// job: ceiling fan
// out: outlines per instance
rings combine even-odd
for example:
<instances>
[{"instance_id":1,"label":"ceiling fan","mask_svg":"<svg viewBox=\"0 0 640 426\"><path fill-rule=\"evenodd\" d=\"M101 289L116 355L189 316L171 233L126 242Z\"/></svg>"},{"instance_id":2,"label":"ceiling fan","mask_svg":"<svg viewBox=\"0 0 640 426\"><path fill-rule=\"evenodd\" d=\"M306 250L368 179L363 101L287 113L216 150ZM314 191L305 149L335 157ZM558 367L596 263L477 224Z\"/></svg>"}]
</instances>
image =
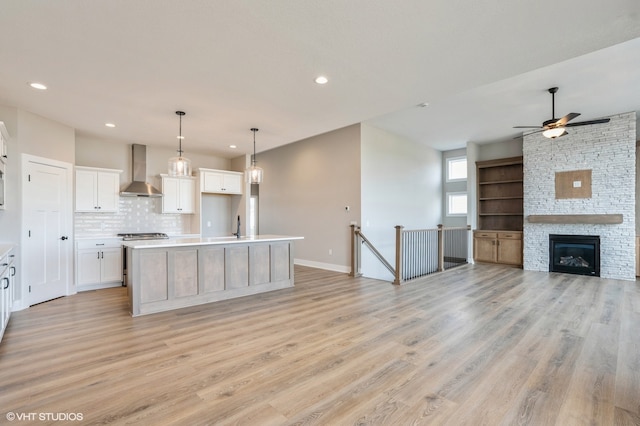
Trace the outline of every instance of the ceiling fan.
<instances>
[{"instance_id":1,"label":"ceiling fan","mask_svg":"<svg viewBox=\"0 0 640 426\"><path fill-rule=\"evenodd\" d=\"M611 120L607 118L571 123L568 122L581 115L578 113L570 113L559 119L555 119L555 94L558 90L558 87L553 87L548 89L548 91L552 96L552 118L543 122L541 126L516 126L513 128L534 128L538 130L528 134L542 132L545 137L554 139L568 134L565 128L568 127L572 127L603 123L607 123Z\"/></svg>"}]
</instances>

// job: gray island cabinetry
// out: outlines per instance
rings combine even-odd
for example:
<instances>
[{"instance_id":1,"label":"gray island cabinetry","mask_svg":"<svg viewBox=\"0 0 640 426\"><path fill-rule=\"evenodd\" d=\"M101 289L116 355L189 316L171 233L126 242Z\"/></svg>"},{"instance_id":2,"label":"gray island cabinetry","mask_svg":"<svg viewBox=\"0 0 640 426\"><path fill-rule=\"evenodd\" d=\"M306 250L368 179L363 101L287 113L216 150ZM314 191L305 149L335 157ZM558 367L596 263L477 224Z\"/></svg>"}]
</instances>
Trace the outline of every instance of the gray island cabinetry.
<instances>
[{"instance_id":1,"label":"gray island cabinetry","mask_svg":"<svg viewBox=\"0 0 640 426\"><path fill-rule=\"evenodd\" d=\"M303 237L269 235L260 235L252 237L190 238L170 240L134 241L125 242L128 270L126 281L132 316L137 316L208 303L290 287L294 286L294 241Z\"/></svg>"}]
</instances>

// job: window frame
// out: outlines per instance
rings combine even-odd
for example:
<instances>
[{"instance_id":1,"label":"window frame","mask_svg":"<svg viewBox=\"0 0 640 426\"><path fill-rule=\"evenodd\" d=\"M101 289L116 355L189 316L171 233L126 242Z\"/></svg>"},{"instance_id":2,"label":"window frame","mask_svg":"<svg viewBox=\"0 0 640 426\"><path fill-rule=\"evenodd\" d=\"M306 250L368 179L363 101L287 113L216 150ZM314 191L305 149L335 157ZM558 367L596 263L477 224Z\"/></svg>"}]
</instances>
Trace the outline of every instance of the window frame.
<instances>
[{"instance_id":1,"label":"window frame","mask_svg":"<svg viewBox=\"0 0 640 426\"><path fill-rule=\"evenodd\" d=\"M457 191L453 192L446 192L446 216L451 217L466 217L468 214L468 193L465 191ZM450 208L451 206L451 198L457 196L462 196L463 194L467 202L465 205L465 213L452 213Z\"/></svg>"},{"instance_id":2,"label":"window frame","mask_svg":"<svg viewBox=\"0 0 640 426\"><path fill-rule=\"evenodd\" d=\"M465 173L465 177L463 178L451 178L450 175L450 164L464 159L466 164L467 160L466 154L465 156L460 156L450 157L446 159L446 182L459 182L466 181L468 178L468 173Z\"/></svg>"}]
</instances>

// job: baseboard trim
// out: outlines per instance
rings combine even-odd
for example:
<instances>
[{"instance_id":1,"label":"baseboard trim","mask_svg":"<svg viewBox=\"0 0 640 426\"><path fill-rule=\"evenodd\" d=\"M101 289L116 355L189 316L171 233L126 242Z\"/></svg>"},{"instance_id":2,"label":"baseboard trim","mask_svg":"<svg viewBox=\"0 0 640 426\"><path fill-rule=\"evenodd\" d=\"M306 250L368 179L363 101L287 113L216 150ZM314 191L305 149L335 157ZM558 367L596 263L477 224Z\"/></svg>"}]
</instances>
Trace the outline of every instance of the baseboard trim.
<instances>
[{"instance_id":1,"label":"baseboard trim","mask_svg":"<svg viewBox=\"0 0 640 426\"><path fill-rule=\"evenodd\" d=\"M313 261L302 259L298 259L294 259L294 264L302 266L306 266L337 272L350 273L350 267L346 266L327 263Z\"/></svg>"}]
</instances>

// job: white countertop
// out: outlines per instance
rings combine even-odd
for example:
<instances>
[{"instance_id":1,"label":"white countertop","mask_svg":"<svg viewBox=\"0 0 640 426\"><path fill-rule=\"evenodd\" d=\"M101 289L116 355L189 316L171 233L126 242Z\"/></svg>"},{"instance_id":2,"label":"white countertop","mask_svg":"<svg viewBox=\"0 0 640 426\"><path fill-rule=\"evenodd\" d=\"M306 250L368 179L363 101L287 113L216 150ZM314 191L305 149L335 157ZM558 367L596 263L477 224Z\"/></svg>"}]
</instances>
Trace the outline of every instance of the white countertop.
<instances>
[{"instance_id":1,"label":"white countertop","mask_svg":"<svg viewBox=\"0 0 640 426\"><path fill-rule=\"evenodd\" d=\"M75 236L75 241L92 240L122 240L122 236L112 235L94 235L90 236L84 235L79 236ZM169 235L170 238L196 238L200 237L200 234L183 234L179 235Z\"/></svg>"},{"instance_id":2,"label":"white countertop","mask_svg":"<svg viewBox=\"0 0 640 426\"><path fill-rule=\"evenodd\" d=\"M123 246L134 249L153 248L176 247L199 245L216 245L235 244L255 242L285 241L292 240L301 240L305 237L295 236L269 235L257 235L255 236L243 236L239 238L234 236L226 237L200 238L202 237L190 238L175 238L156 240L145 240L123 241Z\"/></svg>"}]
</instances>

